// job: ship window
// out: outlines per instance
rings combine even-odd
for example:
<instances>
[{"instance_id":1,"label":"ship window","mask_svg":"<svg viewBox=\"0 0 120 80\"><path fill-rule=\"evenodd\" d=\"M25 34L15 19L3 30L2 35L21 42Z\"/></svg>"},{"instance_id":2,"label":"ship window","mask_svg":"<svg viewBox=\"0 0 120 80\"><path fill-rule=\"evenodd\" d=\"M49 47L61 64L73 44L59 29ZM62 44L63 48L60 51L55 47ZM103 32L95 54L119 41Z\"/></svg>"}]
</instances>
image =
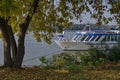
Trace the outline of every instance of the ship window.
<instances>
[{"instance_id":1,"label":"ship window","mask_svg":"<svg viewBox=\"0 0 120 80\"><path fill-rule=\"evenodd\" d=\"M96 40L94 41L98 41L99 40L101 36L98 36Z\"/></svg>"},{"instance_id":2,"label":"ship window","mask_svg":"<svg viewBox=\"0 0 120 80\"><path fill-rule=\"evenodd\" d=\"M118 35L117 38L117 42L119 38L119 37Z\"/></svg>"},{"instance_id":3,"label":"ship window","mask_svg":"<svg viewBox=\"0 0 120 80\"><path fill-rule=\"evenodd\" d=\"M118 34L118 39L116 40L120 40L120 36Z\"/></svg>"},{"instance_id":4,"label":"ship window","mask_svg":"<svg viewBox=\"0 0 120 80\"><path fill-rule=\"evenodd\" d=\"M94 36L91 40L92 41L98 36Z\"/></svg>"},{"instance_id":5,"label":"ship window","mask_svg":"<svg viewBox=\"0 0 120 80\"><path fill-rule=\"evenodd\" d=\"M108 34L107 36L106 34L104 42L105 41L109 41L108 38Z\"/></svg>"},{"instance_id":6,"label":"ship window","mask_svg":"<svg viewBox=\"0 0 120 80\"><path fill-rule=\"evenodd\" d=\"M102 41L106 41L106 36L105 36Z\"/></svg>"},{"instance_id":7,"label":"ship window","mask_svg":"<svg viewBox=\"0 0 120 80\"><path fill-rule=\"evenodd\" d=\"M84 41L88 41L92 36L90 36Z\"/></svg>"},{"instance_id":8,"label":"ship window","mask_svg":"<svg viewBox=\"0 0 120 80\"><path fill-rule=\"evenodd\" d=\"M114 41L115 40L115 36L113 34L111 37L111 41Z\"/></svg>"},{"instance_id":9,"label":"ship window","mask_svg":"<svg viewBox=\"0 0 120 80\"><path fill-rule=\"evenodd\" d=\"M110 36L108 34L107 39L109 42L110 40Z\"/></svg>"},{"instance_id":10,"label":"ship window","mask_svg":"<svg viewBox=\"0 0 120 80\"><path fill-rule=\"evenodd\" d=\"M80 40L84 37L82 36L80 36L81 37L77 38L78 41L82 41Z\"/></svg>"},{"instance_id":11,"label":"ship window","mask_svg":"<svg viewBox=\"0 0 120 80\"><path fill-rule=\"evenodd\" d=\"M85 34L81 40L82 41L88 36L86 35Z\"/></svg>"},{"instance_id":12,"label":"ship window","mask_svg":"<svg viewBox=\"0 0 120 80\"><path fill-rule=\"evenodd\" d=\"M78 36L77 38L78 42L82 36Z\"/></svg>"},{"instance_id":13,"label":"ship window","mask_svg":"<svg viewBox=\"0 0 120 80\"><path fill-rule=\"evenodd\" d=\"M79 36L77 35L73 38L73 40L77 40L75 39Z\"/></svg>"},{"instance_id":14,"label":"ship window","mask_svg":"<svg viewBox=\"0 0 120 80\"><path fill-rule=\"evenodd\" d=\"M116 38L113 40L117 41L117 36L113 36Z\"/></svg>"}]
</instances>

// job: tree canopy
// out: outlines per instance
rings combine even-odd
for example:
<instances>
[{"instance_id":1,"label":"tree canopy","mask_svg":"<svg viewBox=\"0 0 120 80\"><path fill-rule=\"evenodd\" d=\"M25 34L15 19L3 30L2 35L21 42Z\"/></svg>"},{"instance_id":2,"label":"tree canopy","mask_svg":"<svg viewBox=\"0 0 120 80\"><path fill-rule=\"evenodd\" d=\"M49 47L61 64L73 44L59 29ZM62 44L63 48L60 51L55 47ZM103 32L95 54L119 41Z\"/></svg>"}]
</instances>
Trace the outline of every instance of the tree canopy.
<instances>
[{"instance_id":1,"label":"tree canopy","mask_svg":"<svg viewBox=\"0 0 120 80\"><path fill-rule=\"evenodd\" d=\"M88 12L91 14L91 18L95 18L97 19L97 23L100 24L104 23L106 24L114 18L118 22L120 22L119 19L120 14L119 16L120 10L119 12L120 5L120 1L118 0L47 0L39 1L38 7L34 15L32 15L32 13L33 12L29 11L33 9L31 7L34 0L1 0L0 9L0 16L5 18L9 18L9 23L12 27L13 31L15 32L19 31L19 24L23 23L28 15L33 16L31 21L30 22L30 26L29 31L33 31L35 37L39 40L40 40L40 37L48 37L48 36L43 35L43 30L45 34L51 34L52 32L56 32L55 30L57 25L58 30L60 30L60 31L65 27L71 26L71 24L68 24L73 17L76 17L77 20L81 19L81 14L84 14ZM106 18L104 15L105 12L107 12L111 14L115 14L113 15L115 16ZM39 34L39 38L35 36L38 36L39 32L42 32L41 36Z\"/></svg>"},{"instance_id":2,"label":"tree canopy","mask_svg":"<svg viewBox=\"0 0 120 80\"><path fill-rule=\"evenodd\" d=\"M49 38L53 36L52 33L55 33L57 28L58 31L63 31L61 30L65 27L71 26L73 24L70 21L70 19L72 19L74 14L76 14L76 16L79 16L78 12L79 10L78 3L79 5L79 0L78 1L70 0L45 0L41 1L39 0L37 10L35 12L31 10L34 9L31 7L34 0L2 0L1 2L2 4L0 6L0 16L3 17L8 20L9 25L12 27L14 33L19 33L19 28L20 24L22 24L25 20L28 15L31 16L32 16L32 18L29 25L30 26L28 31L32 31L34 34L34 36L39 42L41 38L44 38L45 41L49 41ZM33 14L34 12L34 16Z\"/></svg>"},{"instance_id":3,"label":"tree canopy","mask_svg":"<svg viewBox=\"0 0 120 80\"><path fill-rule=\"evenodd\" d=\"M35 35L37 35L37 33L37 32L42 31L44 30L49 32L49 33L53 31L55 32L53 27L52 29L48 26L57 26L61 29L57 29L60 30L65 26L70 26L68 23L70 19L73 19L73 17L80 19L80 15L83 13L90 12L92 18L96 18L98 19L98 23L100 23L101 20L100 19L106 23L114 18L108 17L110 18L105 18L103 15L105 11L107 11L115 15L114 17L117 17L116 12L118 15L119 11L119 8L120 4L119 0L85 0L46 0L42 1L39 1L39 5L37 10L35 14L34 14L32 19L30 23L31 28L29 29L34 31L32 32L36 32ZM18 29L19 24L21 24L25 19L27 15L28 14L32 4L33 0L1 0L0 9L0 16L5 18L9 18L9 23L13 28L14 32L20 29ZM113 4L114 3L116 4ZM62 23L63 22L65 23Z\"/></svg>"}]
</instances>

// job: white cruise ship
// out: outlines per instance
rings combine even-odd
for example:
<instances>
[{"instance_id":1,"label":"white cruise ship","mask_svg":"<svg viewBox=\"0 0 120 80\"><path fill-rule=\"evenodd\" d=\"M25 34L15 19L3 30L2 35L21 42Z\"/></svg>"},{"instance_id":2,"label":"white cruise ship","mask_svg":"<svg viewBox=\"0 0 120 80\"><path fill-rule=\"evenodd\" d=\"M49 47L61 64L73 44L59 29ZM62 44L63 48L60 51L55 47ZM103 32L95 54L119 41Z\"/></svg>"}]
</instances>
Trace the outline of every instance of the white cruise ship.
<instances>
[{"instance_id":1,"label":"white cruise ship","mask_svg":"<svg viewBox=\"0 0 120 80\"><path fill-rule=\"evenodd\" d=\"M55 41L59 46L61 48L64 50L87 50L92 47L97 47L101 49L102 49L106 46L108 46L108 48L112 48L113 46L117 45L118 40L120 35L120 32L117 28L113 30L91 30L90 26L89 29L90 30L87 30L83 29L82 31L78 31L77 30L76 35L74 35L72 39L68 40L64 38L64 34L65 33L56 35L58 36L58 40L55 40Z\"/></svg>"}]
</instances>

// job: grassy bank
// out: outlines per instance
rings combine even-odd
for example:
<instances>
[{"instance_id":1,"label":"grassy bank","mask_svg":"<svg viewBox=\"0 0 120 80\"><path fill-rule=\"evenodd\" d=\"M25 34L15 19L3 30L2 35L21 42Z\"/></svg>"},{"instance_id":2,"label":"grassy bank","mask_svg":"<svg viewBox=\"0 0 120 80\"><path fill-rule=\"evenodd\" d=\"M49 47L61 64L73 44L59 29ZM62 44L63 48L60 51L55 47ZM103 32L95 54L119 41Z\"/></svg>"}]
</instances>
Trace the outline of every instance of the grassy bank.
<instances>
[{"instance_id":1,"label":"grassy bank","mask_svg":"<svg viewBox=\"0 0 120 80\"><path fill-rule=\"evenodd\" d=\"M71 72L66 70L62 70L50 69L46 69L38 67L24 67L24 68L19 70L15 70L7 68L0 68L0 80L120 80L120 60L119 62L105 63L98 66L94 68L87 67L82 70L79 71L79 70L75 72Z\"/></svg>"},{"instance_id":2,"label":"grassy bank","mask_svg":"<svg viewBox=\"0 0 120 80\"><path fill-rule=\"evenodd\" d=\"M120 80L120 55L119 50L120 52L120 47L113 47L112 49L104 51L100 51L100 50L94 48L89 50L87 54L74 53L74 54L61 53L61 54L54 55L51 57L46 57L44 56L40 57L41 65L39 66L27 67L23 67L23 69L15 69L5 68L1 67L0 70L0 80Z\"/></svg>"}]
</instances>

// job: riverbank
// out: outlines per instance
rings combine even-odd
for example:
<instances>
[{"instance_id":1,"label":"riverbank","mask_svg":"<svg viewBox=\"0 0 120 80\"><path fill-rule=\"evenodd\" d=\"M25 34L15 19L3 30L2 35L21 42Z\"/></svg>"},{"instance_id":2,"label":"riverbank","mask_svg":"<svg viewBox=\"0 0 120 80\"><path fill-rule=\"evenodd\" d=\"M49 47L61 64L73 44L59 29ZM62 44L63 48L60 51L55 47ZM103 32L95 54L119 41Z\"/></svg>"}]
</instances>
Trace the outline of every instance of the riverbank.
<instances>
[{"instance_id":1,"label":"riverbank","mask_svg":"<svg viewBox=\"0 0 120 80\"><path fill-rule=\"evenodd\" d=\"M48 69L40 68L40 66L27 67L23 67L23 69L13 70L14 69L4 68L1 67L0 70L0 80L120 80L120 61L118 62L112 62L112 63L110 62L102 64L94 68L91 68L87 67L82 70L76 72L72 72L65 70Z\"/></svg>"}]
</instances>

